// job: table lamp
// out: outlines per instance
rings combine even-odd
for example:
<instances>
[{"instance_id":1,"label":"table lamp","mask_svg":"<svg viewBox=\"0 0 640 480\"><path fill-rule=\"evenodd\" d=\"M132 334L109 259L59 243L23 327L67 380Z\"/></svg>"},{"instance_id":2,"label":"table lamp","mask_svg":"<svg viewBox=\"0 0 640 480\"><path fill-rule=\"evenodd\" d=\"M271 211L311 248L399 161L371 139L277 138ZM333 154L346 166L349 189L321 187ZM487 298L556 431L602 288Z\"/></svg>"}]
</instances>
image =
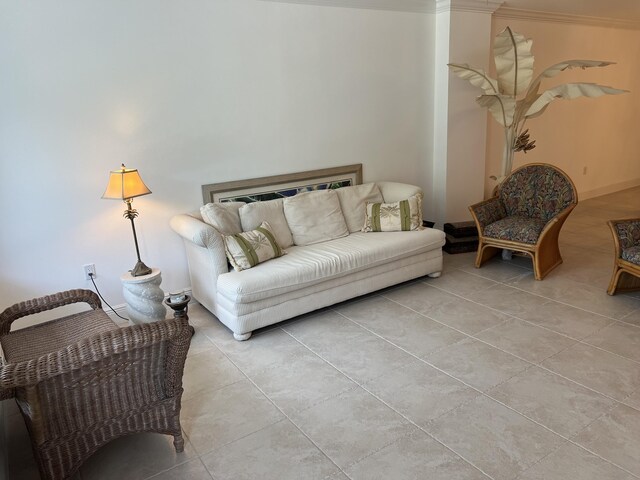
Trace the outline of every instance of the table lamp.
<instances>
[{"instance_id":1,"label":"table lamp","mask_svg":"<svg viewBox=\"0 0 640 480\"><path fill-rule=\"evenodd\" d=\"M144 183L136 169L127 169L123 163L120 170L111 171L108 185L102 197L104 199L117 199L122 200L126 203L127 207L124 213L124 217L130 220L132 228L137 257L137 263L131 271L131 275L135 277L149 274L153 271L141 261L134 221L138 214L136 210L132 208L132 201L134 197L145 195L152 193Z\"/></svg>"}]
</instances>

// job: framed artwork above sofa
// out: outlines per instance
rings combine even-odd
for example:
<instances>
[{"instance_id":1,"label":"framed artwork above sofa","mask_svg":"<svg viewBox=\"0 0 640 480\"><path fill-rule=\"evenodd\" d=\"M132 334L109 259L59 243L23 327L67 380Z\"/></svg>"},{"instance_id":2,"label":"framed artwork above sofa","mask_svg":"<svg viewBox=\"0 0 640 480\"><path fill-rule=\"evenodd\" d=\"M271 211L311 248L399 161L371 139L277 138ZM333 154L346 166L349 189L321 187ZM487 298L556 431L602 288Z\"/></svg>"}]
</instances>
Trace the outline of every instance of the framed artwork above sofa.
<instances>
[{"instance_id":1,"label":"framed artwork above sofa","mask_svg":"<svg viewBox=\"0 0 640 480\"><path fill-rule=\"evenodd\" d=\"M203 204L211 203L239 201L249 203L257 201L263 201L292 196L304 191L332 189L362 184L362 164L354 164L345 166L328 168L288 174L271 176L242 180L202 185Z\"/></svg>"}]
</instances>

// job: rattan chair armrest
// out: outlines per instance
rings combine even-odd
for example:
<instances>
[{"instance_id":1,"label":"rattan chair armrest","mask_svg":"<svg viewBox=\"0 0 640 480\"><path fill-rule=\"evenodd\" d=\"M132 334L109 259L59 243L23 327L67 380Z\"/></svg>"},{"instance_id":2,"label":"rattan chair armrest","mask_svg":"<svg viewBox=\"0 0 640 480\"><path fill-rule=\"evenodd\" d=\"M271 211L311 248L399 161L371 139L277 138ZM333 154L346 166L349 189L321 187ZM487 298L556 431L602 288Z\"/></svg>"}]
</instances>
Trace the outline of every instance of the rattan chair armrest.
<instances>
[{"instance_id":1,"label":"rattan chair armrest","mask_svg":"<svg viewBox=\"0 0 640 480\"><path fill-rule=\"evenodd\" d=\"M157 322L126 327L99 334L68 346L61 350L26 361L5 364L0 366L0 389L8 389L35 385L40 381L79 369L94 362L101 361L113 355L148 346L161 341L169 341L175 343L180 353L186 357L186 353L193 330L189 325L186 317L168 319Z\"/></svg>"},{"instance_id":2,"label":"rattan chair armrest","mask_svg":"<svg viewBox=\"0 0 640 480\"><path fill-rule=\"evenodd\" d=\"M499 197L493 197L470 206L469 208L479 228L481 234L483 228L488 225L505 217L506 213Z\"/></svg>"},{"instance_id":3,"label":"rattan chair armrest","mask_svg":"<svg viewBox=\"0 0 640 480\"><path fill-rule=\"evenodd\" d=\"M621 238L620 231L618 225L631 224L640 224L640 218L628 218L624 219L616 219L610 220L606 223L609 225L614 241L615 253L615 258L621 258L622 250L630 246L627 238L627 243ZM640 240L635 240L637 241L633 241L633 245L640 245Z\"/></svg>"},{"instance_id":4,"label":"rattan chair armrest","mask_svg":"<svg viewBox=\"0 0 640 480\"><path fill-rule=\"evenodd\" d=\"M547 231L551 230L555 226L553 225L569 215L574 208L575 208L576 204L572 204L558 213L553 217L547 221L540 234L538 238L542 238L545 235Z\"/></svg>"},{"instance_id":5,"label":"rattan chair armrest","mask_svg":"<svg viewBox=\"0 0 640 480\"><path fill-rule=\"evenodd\" d=\"M94 310L101 308L101 303L97 294L90 290L80 289L73 289L18 303L11 306L4 310L0 315L0 336L9 333L12 323L16 320L23 317L71 304L85 302Z\"/></svg>"}]
</instances>

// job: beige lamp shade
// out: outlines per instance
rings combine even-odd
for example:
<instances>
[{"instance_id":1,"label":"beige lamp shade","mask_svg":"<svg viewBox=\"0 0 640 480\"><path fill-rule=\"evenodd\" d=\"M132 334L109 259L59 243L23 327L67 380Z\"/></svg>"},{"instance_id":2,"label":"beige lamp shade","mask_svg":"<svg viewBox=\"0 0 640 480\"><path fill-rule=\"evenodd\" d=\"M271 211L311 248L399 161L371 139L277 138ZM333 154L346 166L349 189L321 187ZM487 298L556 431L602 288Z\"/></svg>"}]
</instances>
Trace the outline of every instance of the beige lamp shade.
<instances>
[{"instance_id":1,"label":"beige lamp shade","mask_svg":"<svg viewBox=\"0 0 640 480\"><path fill-rule=\"evenodd\" d=\"M124 200L152 193L144 183L141 178L137 169L126 169L123 163L120 170L111 171L108 185L102 197L104 199L115 199Z\"/></svg>"}]
</instances>

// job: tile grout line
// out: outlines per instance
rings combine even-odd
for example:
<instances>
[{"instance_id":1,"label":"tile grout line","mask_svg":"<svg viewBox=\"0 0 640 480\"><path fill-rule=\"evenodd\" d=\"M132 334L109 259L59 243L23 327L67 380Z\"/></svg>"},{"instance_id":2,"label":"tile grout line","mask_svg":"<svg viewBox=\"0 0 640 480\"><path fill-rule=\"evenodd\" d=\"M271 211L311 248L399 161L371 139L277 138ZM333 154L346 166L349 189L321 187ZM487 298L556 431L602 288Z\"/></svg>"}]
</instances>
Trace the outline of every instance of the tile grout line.
<instances>
[{"instance_id":1,"label":"tile grout line","mask_svg":"<svg viewBox=\"0 0 640 480\"><path fill-rule=\"evenodd\" d=\"M312 444L321 452L323 456L329 460L339 471L346 474L320 447L282 410L242 369L223 351L218 348L221 352L245 377L285 418L263 428L237 439L222 446L207 452L208 454L225 446L231 444L274 425L286 419ZM354 387L351 389L346 390L335 395L338 396L341 394L354 389L360 386L356 383ZM279 326L277 329L290 335ZM339 472L334 472L327 477L334 475ZM303 344L305 348L309 349Z\"/></svg>"},{"instance_id":2,"label":"tile grout line","mask_svg":"<svg viewBox=\"0 0 640 480\"><path fill-rule=\"evenodd\" d=\"M336 313L345 318L356 325L357 325L370 333L380 338L384 341L405 352L409 354L418 360L427 364L444 374L457 381L463 384L477 392L504 406L515 413L527 419L558 436L585 450L589 451L590 453L595 455L608 463L610 463L623 470L626 471L625 469L603 458L587 449L572 441L571 439L559 434L551 429L539 423L525 415L495 399L488 394L456 378L440 369L434 365L430 364L426 361L419 357L409 352L378 334L370 330L366 327L359 323L347 317L334 309L328 310ZM438 321L438 320L433 319L427 315L423 314L412 309L404 305L389 298L384 296L384 294L379 295L375 295L374 297L383 298L397 304L402 306L424 317L428 318L433 321L446 327L455 330L469 338L479 341L488 345L492 347L492 348L496 348L504 353L511 355L530 364L530 366L513 376L516 376L533 367L533 366L537 366L545 371L549 372L550 374L557 375L562 378L568 381L581 386L597 394L602 395L610 399L614 402L610 410L599 416L597 419L605 415L614 408L622 402L605 394L604 395L600 392L577 382L564 376L552 371L547 368L535 363L528 360L522 358L509 352L507 352L484 341L475 337L474 335L493 328L495 328L498 326L492 326L475 333L475 334L471 335L461 331L455 328ZM339 372L344 375L356 384L372 395L388 407L392 409L392 410L400 415L404 418L407 418L399 412L398 412L368 390L364 385L365 382L362 384L354 380L336 367L319 354L310 348L286 330L282 330L289 335L315 355L330 365L334 368ZM597 348L599 348L594 346L575 338L567 336L549 329L545 329L545 328L534 324L522 319L518 319L520 320L543 329L548 330L552 332L560 335L570 339L574 341L574 343L548 357L546 357L539 362L541 362L569 348L577 343L580 343ZM611 319L611 322L603 326L599 329L593 332L588 336L590 336L607 327L614 324L615 322L619 322L619 320ZM261 392L266 397L273 403L271 400L254 382L243 372L243 376L244 374ZM457 294L450 292L446 292L458 297L467 300L469 300ZM497 387L503 383L514 377L510 377L503 382L492 387L492 389ZM299 428L287 415L282 412L285 416L291 420L294 425L299 429ZM320 401L319 404L329 400L329 398L327 398ZM455 344L465 340L467 338L463 339L450 345L455 345ZM424 431L422 428L412 422L410 422L417 427ZM450 412L455 409L453 409L446 412L441 415L441 416L446 414ZM609 352L604 349L599 349L606 352L616 354L613 352ZM354 463L359 463L363 459L359 459ZM506 314L510 317L519 318L512 315ZM503 314L505 313L495 309L491 309L497 311ZM611 318L598 314L596 314L605 318ZM232 361L233 364L242 371L236 364ZM462 404L455 408L461 408ZM369 456L376 452L373 452L366 456ZM345 392L338 393L336 396L341 394ZM634 393L630 393L626 398ZM435 418L430 420L431 421L435 420ZM443 290L436 287L439 290ZM447 346L441 347L446 348ZM552 451L548 454L553 453ZM546 296L542 298L547 298ZM464 402L465 404L469 402ZM316 445L317 449L319 447ZM458 456L462 457L456 453ZM587 427L585 426L583 429ZM392 444L396 442L392 442ZM623 358L627 357L620 357ZM504 322L501 323L504 324ZM435 352L430 353L436 353ZM625 322L620 322L623 323ZM442 349L437 349L440 350ZM276 406L278 409L277 405ZM633 408L635 407L630 407ZM438 418L440 417L435 417ZM424 432L427 433L429 432ZM400 439L396 440L397 441ZM381 447L384 448L386 447ZM365 458L367 457L362 457ZM467 462L470 463L472 462Z\"/></svg>"},{"instance_id":3,"label":"tile grout line","mask_svg":"<svg viewBox=\"0 0 640 480\"><path fill-rule=\"evenodd\" d=\"M577 381L552 370L541 363L564 351L574 346L578 343L583 343L578 340L571 337L566 337L576 342L572 345L570 345L547 357L537 363L531 361L493 345L482 339L475 337L477 333L481 333L496 327L498 325L486 328L480 331L475 334L468 334L446 324L442 324L459 332L476 341L483 343L504 353L530 364L532 366L536 366L550 373L558 376L566 380L576 384L595 393L620 403L621 401L607 394L594 389ZM371 333L379 337L418 359L437 369L459 381L462 381L454 377L432 364L397 345L373 331L344 316L349 320L357 324ZM399 303L394 300L387 298L389 300L413 311L436 322L441 323L427 315ZM458 344L469 339L467 338L440 348L429 354L429 356L443 350L444 349ZM593 347L627 360L634 361L627 358L589 344L584 343L585 345ZM640 390L640 386L636 390L625 397L625 399ZM510 378L492 387L492 389L504 383L513 377ZM614 321L600 329L605 328L616 322ZM640 411L640 409L629 405L630 407ZM518 376L521 372L520 372L513 376ZM527 370L531 367L528 367L524 370ZM525 322L527 320L521 320ZM475 388L470 385L471 388Z\"/></svg>"},{"instance_id":4,"label":"tile grout line","mask_svg":"<svg viewBox=\"0 0 640 480\"><path fill-rule=\"evenodd\" d=\"M614 355L623 359L631 361L640 365L640 360L636 360L586 342L583 340L615 324L627 325L632 327L639 328L639 326L625 322L621 320L610 317L567 304L536 294L532 294L548 300L545 305L552 302L558 303L602 317L610 322L591 332L583 338L576 338L566 334L535 323L529 320L524 319L515 314L509 313L467 298L459 294L433 286L423 282L424 284L453 295L463 300L471 302L499 313L524 322L534 327L540 328L559 335L569 339ZM383 297L389 300L441 324L454 329L472 337L477 334L495 328L500 325L492 326L477 332L473 334L469 334L449 325L443 323L433 318L426 314L413 309L399 302L388 297ZM635 312L635 310L626 315L628 316ZM523 290L519 290L525 293L531 293ZM495 286L491 286L487 288L492 288ZM509 288L510 286L505 284Z\"/></svg>"},{"instance_id":5,"label":"tile grout line","mask_svg":"<svg viewBox=\"0 0 640 480\"><path fill-rule=\"evenodd\" d=\"M370 391L364 386L367 382L360 383L339 369L329 361L306 345L306 344L289 332L285 332L300 343L325 362L352 381L360 388L375 398L391 410L422 431L434 440L476 469L489 478L494 479L489 475L488 475L478 467L433 436L403 414L396 410ZM369 454L350 463L347 467L350 467L357 464L381 450L395 443L410 434L405 434L394 441ZM347 317L343 317L350 321Z\"/></svg>"},{"instance_id":6,"label":"tile grout line","mask_svg":"<svg viewBox=\"0 0 640 480\"><path fill-rule=\"evenodd\" d=\"M548 328L530 321L518 317L517 314L507 312L486 304L481 303L478 301L464 296L458 293L452 292L441 287L439 287L423 282L421 282L425 285L455 296L461 299L496 312L514 317L532 324L540 328L544 328L558 334L573 338L566 334ZM556 303L595 315L611 321L618 321L617 319L595 312L591 311L569 304L558 301L542 295L532 293L525 290L522 290L507 284L499 283L501 285L530 295L539 297L545 300L544 305L551 303ZM497 283L479 291L478 292L490 289L499 285Z\"/></svg>"},{"instance_id":7,"label":"tile grout line","mask_svg":"<svg viewBox=\"0 0 640 480\"><path fill-rule=\"evenodd\" d=\"M476 391L479 395L484 396L490 399L548 431L555 435L572 444L591 453L607 463L615 466L637 478L640 477L627 470L621 466L605 458L583 446L573 441L572 438L597 420L606 415L622 403L618 400L610 397L565 377L558 375L566 380L581 386L597 394L610 399L614 402L609 409L584 426L570 437L568 437L540 423L534 419L497 399L493 397L487 392L481 390L446 372L445 371L384 338L353 320L341 314L344 318L357 324L366 330L409 354L418 360L434 368L453 379ZM431 434L396 410L376 395L366 388L364 384L360 384L361 387L387 406L419 428L440 443L467 461L466 459L436 438ZM491 387L490 391L507 382L511 379L535 367L540 367L552 374L557 374L537 364L526 361L531 364L528 367L505 380ZM456 410L473 401L477 396L464 402L434 418L429 420L430 423ZM563 445L560 445L524 470L526 470L556 451ZM479 469L484 474L485 472Z\"/></svg>"},{"instance_id":8,"label":"tile grout line","mask_svg":"<svg viewBox=\"0 0 640 480\"><path fill-rule=\"evenodd\" d=\"M512 285L499 282L495 284L473 293L478 293L484 291L500 286L511 288L519 292L541 298L545 300L544 304L553 302L583 311L592 314L600 316L607 319L616 320L615 318L596 312L564 302L536 293L531 292L514 286ZM465 297L459 294L434 285L431 285L423 282L424 284L432 287L444 292L449 293L470 302L492 310L514 316L514 314L508 313L491 306L470 298Z\"/></svg>"},{"instance_id":9,"label":"tile grout line","mask_svg":"<svg viewBox=\"0 0 640 480\"><path fill-rule=\"evenodd\" d=\"M348 320L354 323L379 338L412 356L416 359L434 368L442 373L459 382L494 401L502 405L517 414L527 419L554 434L560 437L564 440L568 441L609 463L625 471L628 471L621 466L616 464L609 460L572 441L571 439L540 423L534 419L493 397L487 392L483 391L448 373L435 365L431 364L426 360L406 350L402 347L381 336L380 335L355 321L338 312L336 312ZM537 366L551 374L556 375L572 383L576 384L597 394L613 401L613 404L608 411L595 418L598 419L607 414L622 403L621 401L600 392L564 376L550 370L542 365L534 363L498 348L472 336L467 334L464 334L475 340L485 343L491 347L496 348L504 353L511 355L530 364L528 367L490 388L492 390L507 382L513 378ZM447 414L460 408L474 400L471 399L442 414L430 420L429 423ZM402 413L398 412L385 402L367 389L364 385L359 385L364 389L373 395L394 411L403 416ZM590 422L577 432L574 436L589 426L592 422ZM574 345L571 345L553 355L572 347ZM636 410L639 410L626 404L626 406ZM625 399L634 394L632 391ZM635 478L640 478L640 476L632 474ZM467 339L464 339L453 344L454 345ZM543 361L553 356L552 355L542 360ZM420 426L416 425L417 427L422 429ZM552 450L551 454L556 450Z\"/></svg>"}]
</instances>

